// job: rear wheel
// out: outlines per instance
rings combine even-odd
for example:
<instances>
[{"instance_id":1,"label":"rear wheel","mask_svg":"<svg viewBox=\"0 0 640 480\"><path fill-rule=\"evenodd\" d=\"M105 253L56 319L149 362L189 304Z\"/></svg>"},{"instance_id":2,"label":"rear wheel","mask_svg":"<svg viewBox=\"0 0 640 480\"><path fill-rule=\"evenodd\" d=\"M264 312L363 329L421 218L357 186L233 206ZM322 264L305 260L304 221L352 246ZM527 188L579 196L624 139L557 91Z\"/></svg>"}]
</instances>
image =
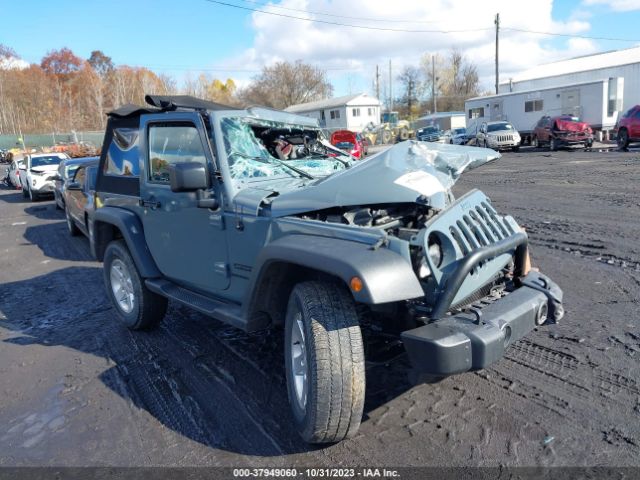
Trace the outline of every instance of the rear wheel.
<instances>
[{"instance_id":1,"label":"rear wheel","mask_svg":"<svg viewBox=\"0 0 640 480\"><path fill-rule=\"evenodd\" d=\"M617 142L618 148L622 149L623 150L627 149L629 144L629 138L628 131L625 129L621 129L618 133L617 138Z\"/></svg>"},{"instance_id":2,"label":"rear wheel","mask_svg":"<svg viewBox=\"0 0 640 480\"><path fill-rule=\"evenodd\" d=\"M107 293L111 300L119 317L127 327L133 330L151 329L159 323L165 315L168 302L166 298L150 291L146 286L136 267L124 241L120 240L114 240L107 246L104 256L104 279Z\"/></svg>"},{"instance_id":3,"label":"rear wheel","mask_svg":"<svg viewBox=\"0 0 640 480\"><path fill-rule=\"evenodd\" d=\"M336 442L354 435L358 430L363 412L365 393L365 376L363 343L354 300L342 285L321 281L310 281L297 284L290 295L285 324L285 357L288 397L296 426L302 438L309 443L327 443Z\"/></svg>"},{"instance_id":4,"label":"rear wheel","mask_svg":"<svg viewBox=\"0 0 640 480\"><path fill-rule=\"evenodd\" d=\"M516 146L512 148L512 151L515 152L519 152L520 147L518 146Z\"/></svg>"}]
</instances>

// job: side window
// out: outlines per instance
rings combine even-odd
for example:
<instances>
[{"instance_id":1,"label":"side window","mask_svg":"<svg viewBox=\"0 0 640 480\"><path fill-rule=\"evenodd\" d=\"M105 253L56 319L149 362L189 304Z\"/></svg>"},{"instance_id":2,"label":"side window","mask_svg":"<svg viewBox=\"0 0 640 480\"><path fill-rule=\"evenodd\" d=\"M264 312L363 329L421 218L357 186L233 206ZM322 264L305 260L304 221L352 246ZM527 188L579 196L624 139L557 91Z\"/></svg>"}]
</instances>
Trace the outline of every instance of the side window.
<instances>
[{"instance_id":1,"label":"side window","mask_svg":"<svg viewBox=\"0 0 640 480\"><path fill-rule=\"evenodd\" d=\"M176 163L195 162L207 163L205 155L197 128L191 124L152 124L149 128L148 144L149 148L149 156L148 177L151 182L169 183L169 166Z\"/></svg>"},{"instance_id":2,"label":"side window","mask_svg":"<svg viewBox=\"0 0 640 480\"><path fill-rule=\"evenodd\" d=\"M86 171L85 167L80 167L76 172L73 181L79 183L83 187L85 183Z\"/></svg>"},{"instance_id":3,"label":"side window","mask_svg":"<svg viewBox=\"0 0 640 480\"><path fill-rule=\"evenodd\" d=\"M639 109L635 112L634 117L634 118L639 119L640 119L640 109Z\"/></svg>"},{"instance_id":4,"label":"side window","mask_svg":"<svg viewBox=\"0 0 640 480\"><path fill-rule=\"evenodd\" d=\"M107 152L106 161L104 165L104 173L107 175L133 177L139 177L138 150L138 128L113 128L113 136Z\"/></svg>"}]
</instances>

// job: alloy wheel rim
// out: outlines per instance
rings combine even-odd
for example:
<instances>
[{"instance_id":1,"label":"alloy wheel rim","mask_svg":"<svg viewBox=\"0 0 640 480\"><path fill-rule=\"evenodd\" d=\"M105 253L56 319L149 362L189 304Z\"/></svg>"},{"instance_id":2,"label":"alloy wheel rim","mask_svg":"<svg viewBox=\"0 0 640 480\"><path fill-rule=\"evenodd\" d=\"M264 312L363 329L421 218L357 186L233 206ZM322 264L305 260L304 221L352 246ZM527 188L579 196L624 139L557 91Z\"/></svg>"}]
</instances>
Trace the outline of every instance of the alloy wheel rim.
<instances>
[{"instance_id":1,"label":"alloy wheel rim","mask_svg":"<svg viewBox=\"0 0 640 480\"><path fill-rule=\"evenodd\" d=\"M306 358L306 348L304 332L304 327L301 313L298 312L293 321L291 336L291 349L290 362L294 389L298 406L304 411L306 408L308 389L308 368Z\"/></svg>"},{"instance_id":2,"label":"alloy wheel rim","mask_svg":"<svg viewBox=\"0 0 640 480\"><path fill-rule=\"evenodd\" d=\"M119 308L125 313L132 313L134 306L134 294L131 276L127 267L122 260L116 259L111 263L110 274L110 281L113 295Z\"/></svg>"}]
</instances>

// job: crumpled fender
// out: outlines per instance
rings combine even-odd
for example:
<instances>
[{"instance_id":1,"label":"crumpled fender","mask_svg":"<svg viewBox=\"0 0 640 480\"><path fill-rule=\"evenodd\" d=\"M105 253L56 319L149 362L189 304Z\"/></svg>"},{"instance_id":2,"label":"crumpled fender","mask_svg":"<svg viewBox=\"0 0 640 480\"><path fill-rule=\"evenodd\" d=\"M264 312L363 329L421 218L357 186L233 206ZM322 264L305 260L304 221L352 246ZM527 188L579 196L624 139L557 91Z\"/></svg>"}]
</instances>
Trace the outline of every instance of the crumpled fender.
<instances>
[{"instance_id":1,"label":"crumpled fender","mask_svg":"<svg viewBox=\"0 0 640 480\"><path fill-rule=\"evenodd\" d=\"M348 286L355 275L362 280L363 286L361 291L352 293L356 301L368 304L379 304L423 297L424 293L411 265L400 255L384 247L376 248L364 243L326 237L292 234L274 241L263 248L255 264L250 291L259 284L260 278L272 262L285 262L298 265L339 277Z\"/></svg>"}]
</instances>

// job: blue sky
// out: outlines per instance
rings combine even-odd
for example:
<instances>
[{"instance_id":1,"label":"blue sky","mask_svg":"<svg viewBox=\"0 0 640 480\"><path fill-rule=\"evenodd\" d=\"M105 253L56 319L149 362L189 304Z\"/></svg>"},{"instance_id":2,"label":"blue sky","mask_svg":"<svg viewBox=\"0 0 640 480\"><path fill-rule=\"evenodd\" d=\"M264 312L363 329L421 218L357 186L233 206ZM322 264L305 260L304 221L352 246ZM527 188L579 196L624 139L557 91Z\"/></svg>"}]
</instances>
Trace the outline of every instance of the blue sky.
<instances>
[{"instance_id":1,"label":"blue sky","mask_svg":"<svg viewBox=\"0 0 640 480\"><path fill-rule=\"evenodd\" d=\"M117 64L146 66L159 73L168 73L180 80L190 71L196 76L201 70L223 79L231 77L245 83L265 64L281 59L292 60L301 59L327 69L338 95L371 89L375 65L380 64L384 76L390 57L397 72L404 64L419 64L421 54L434 52L445 55L451 47L457 47L479 66L484 86L490 89L493 55L493 33L454 35L380 32L317 24L226 7L203 0L125 0L81 1L77 0L31 1L0 0L0 10L3 23L17 28L0 28L0 42L13 48L25 61L37 63L48 50L69 47L80 57L87 58L92 50L103 50ZM430 23L359 22L368 25L412 29L445 29L491 27L493 14L500 10L503 25L524 29L575 33L581 35L640 39L640 5L634 0L549 0L537 2L486 0L482 2L435 0L429 2L373 0L279 0L271 4L282 7L277 12L300 16L305 14L283 8L392 20L418 19ZM598 51L630 47L635 43L538 36L505 31L501 39L502 75L558 59ZM267 0L228 0L229 2L254 9ZM357 21L330 17L314 17L353 24ZM428 5L424 12L416 10L418 4Z\"/></svg>"}]
</instances>

